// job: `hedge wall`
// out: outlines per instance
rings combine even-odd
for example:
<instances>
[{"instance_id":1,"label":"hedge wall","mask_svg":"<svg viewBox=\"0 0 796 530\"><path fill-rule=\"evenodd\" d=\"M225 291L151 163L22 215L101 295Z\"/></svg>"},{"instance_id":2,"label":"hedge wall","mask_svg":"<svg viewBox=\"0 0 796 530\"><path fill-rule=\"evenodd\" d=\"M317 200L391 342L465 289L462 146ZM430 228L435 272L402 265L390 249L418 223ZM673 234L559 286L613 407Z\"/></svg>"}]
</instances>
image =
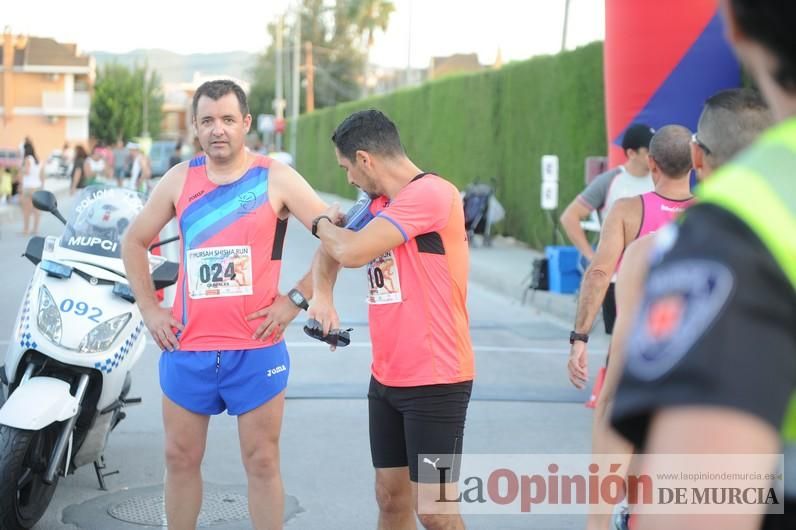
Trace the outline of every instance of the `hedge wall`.
<instances>
[{"instance_id":1,"label":"hedge wall","mask_svg":"<svg viewBox=\"0 0 796 530\"><path fill-rule=\"evenodd\" d=\"M551 217L540 209L541 155L558 154L560 162L559 203L562 209L583 188L584 157L604 154L606 149L602 63L602 43L595 43L572 51L510 64L499 70L450 77L384 96L348 103L301 116L298 120L297 168L316 189L351 197L356 196L336 162L330 136L336 126L349 114L361 109L379 108L397 123L407 154L424 170L437 172L462 188L474 180L497 178L497 196L508 212L500 230L538 248L550 243L552 232Z\"/></svg>"}]
</instances>

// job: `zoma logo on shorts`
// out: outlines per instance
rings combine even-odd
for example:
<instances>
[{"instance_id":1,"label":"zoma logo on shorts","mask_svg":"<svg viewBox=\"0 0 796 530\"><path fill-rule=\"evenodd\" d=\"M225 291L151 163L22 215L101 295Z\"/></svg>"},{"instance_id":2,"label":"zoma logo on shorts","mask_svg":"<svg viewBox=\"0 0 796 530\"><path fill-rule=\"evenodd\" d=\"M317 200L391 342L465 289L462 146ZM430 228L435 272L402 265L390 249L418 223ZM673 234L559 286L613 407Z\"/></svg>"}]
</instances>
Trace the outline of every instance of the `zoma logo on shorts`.
<instances>
[{"instance_id":1,"label":"zoma logo on shorts","mask_svg":"<svg viewBox=\"0 0 796 530\"><path fill-rule=\"evenodd\" d=\"M268 369L266 373L267 377L278 374L287 370L286 366L284 365L280 365L273 368L269 369Z\"/></svg>"}]
</instances>

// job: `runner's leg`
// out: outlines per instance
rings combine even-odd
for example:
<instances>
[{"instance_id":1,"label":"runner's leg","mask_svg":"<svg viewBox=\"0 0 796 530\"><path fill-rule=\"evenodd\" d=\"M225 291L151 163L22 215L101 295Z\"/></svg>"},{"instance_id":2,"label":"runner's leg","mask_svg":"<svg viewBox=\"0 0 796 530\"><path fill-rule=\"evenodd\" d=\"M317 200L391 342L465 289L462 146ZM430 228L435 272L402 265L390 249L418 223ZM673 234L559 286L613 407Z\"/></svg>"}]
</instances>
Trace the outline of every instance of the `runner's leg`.
<instances>
[{"instance_id":1,"label":"runner's leg","mask_svg":"<svg viewBox=\"0 0 796 530\"><path fill-rule=\"evenodd\" d=\"M376 468L375 491L379 511L378 530L416 530L415 510L413 508L413 491L410 484L408 467L394 467L392 468Z\"/></svg>"},{"instance_id":2,"label":"runner's leg","mask_svg":"<svg viewBox=\"0 0 796 530\"><path fill-rule=\"evenodd\" d=\"M418 513L418 517L425 530L464 530L465 526L458 509L458 503L453 502L443 503L435 502L441 495L440 484L411 482L412 497L415 501L415 509ZM458 486L455 482L443 484L445 499L456 499L459 495ZM429 501L433 504L433 510L447 513L428 513L429 507L424 509L423 505ZM432 504L426 504L426 506L432 506Z\"/></svg>"},{"instance_id":3,"label":"runner's leg","mask_svg":"<svg viewBox=\"0 0 796 530\"><path fill-rule=\"evenodd\" d=\"M370 442L372 460L375 470L375 493L379 511L378 530L413 530L417 528L408 468L403 416L388 402L386 393L389 389L371 377L368 397Z\"/></svg>"},{"instance_id":4,"label":"runner's leg","mask_svg":"<svg viewBox=\"0 0 796 530\"><path fill-rule=\"evenodd\" d=\"M255 530L274 530L282 528L284 516L284 494L280 469L279 439L285 400L285 392L281 391L278 395L262 405L239 416L238 419L241 453L248 480L249 510Z\"/></svg>"},{"instance_id":5,"label":"runner's leg","mask_svg":"<svg viewBox=\"0 0 796 530\"><path fill-rule=\"evenodd\" d=\"M394 404L404 415L404 426L414 508L422 525L427 530L464 530L465 526L460 514L458 502L440 502L441 488L444 488L444 499L457 499L459 494L457 484L459 478L465 421L473 382L453 383L395 389Z\"/></svg>"},{"instance_id":6,"label":"runner's leg","mask_svg":"<svg viewBox=\"0 0 796 530\"><path fill-rule=\"evenodd\" d=\"M166 474L165 489L165 497L168 526L170 530L192 530L196 528L202 501L202 480L200 468L205 449L209 420L209 416L193 413L172 402L168 397L163 396L163 419L166 438L165 447Z\"/></svg>"}]
</instances>

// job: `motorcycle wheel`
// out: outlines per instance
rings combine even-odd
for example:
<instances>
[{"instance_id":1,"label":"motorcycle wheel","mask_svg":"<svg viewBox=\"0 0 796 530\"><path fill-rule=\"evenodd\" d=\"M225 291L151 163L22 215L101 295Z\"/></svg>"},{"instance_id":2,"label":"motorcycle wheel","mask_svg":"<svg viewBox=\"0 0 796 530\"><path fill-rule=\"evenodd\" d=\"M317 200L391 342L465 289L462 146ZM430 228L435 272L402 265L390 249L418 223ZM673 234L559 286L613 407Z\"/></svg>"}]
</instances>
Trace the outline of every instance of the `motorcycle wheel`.
<instances>
[{"instance_id":1,"label":"motorcycle wheel","mask_svg":"<svg viewBox=\"0 0 796 530\"><path fill-rule=\"evenodd\" d=\"M21 430L0 424L0 530L19 530L32 528L45 512L54 494L59 476L55 477L53 484L47 484L42 480L58 437L60 424L55 423L39 431Z\"/></svg>"}]
</instances>

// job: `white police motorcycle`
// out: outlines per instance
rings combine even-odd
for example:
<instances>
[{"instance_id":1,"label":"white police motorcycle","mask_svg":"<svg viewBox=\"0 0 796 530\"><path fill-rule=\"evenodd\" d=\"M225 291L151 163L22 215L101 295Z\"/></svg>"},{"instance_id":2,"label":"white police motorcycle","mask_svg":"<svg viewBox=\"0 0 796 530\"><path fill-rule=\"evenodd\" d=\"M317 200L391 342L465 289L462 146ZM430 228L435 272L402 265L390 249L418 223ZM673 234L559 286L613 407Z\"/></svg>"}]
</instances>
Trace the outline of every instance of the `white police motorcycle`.
<instances>
[{"instance_id":1,"label":"white police motorcycle","mask_svg":"<svg viewBox=\"0 0 796 530\"><path fill-rule=\"evenodd\" d=\"M143 206L143 196L128 189L94 186L83 189L74 203L68 223L58 210L55 198L49 191L37 191L33 198L35 207L52 213L67 225L62 236L32 237L23 256L37 266L25 292L0 375L9 396L0 409L0 530L31 528L44 513L53 495L59 478L86 464L94 464L100 487L105 490L103 453L110 432L125 416L124 407L141 399L128 397L131 384L130 372L145 348L144 324L128 284L120 254L121 236ZM150 254L150 264L156 289L176 283L177 264Z\"/></svg>"}]
</instances>

